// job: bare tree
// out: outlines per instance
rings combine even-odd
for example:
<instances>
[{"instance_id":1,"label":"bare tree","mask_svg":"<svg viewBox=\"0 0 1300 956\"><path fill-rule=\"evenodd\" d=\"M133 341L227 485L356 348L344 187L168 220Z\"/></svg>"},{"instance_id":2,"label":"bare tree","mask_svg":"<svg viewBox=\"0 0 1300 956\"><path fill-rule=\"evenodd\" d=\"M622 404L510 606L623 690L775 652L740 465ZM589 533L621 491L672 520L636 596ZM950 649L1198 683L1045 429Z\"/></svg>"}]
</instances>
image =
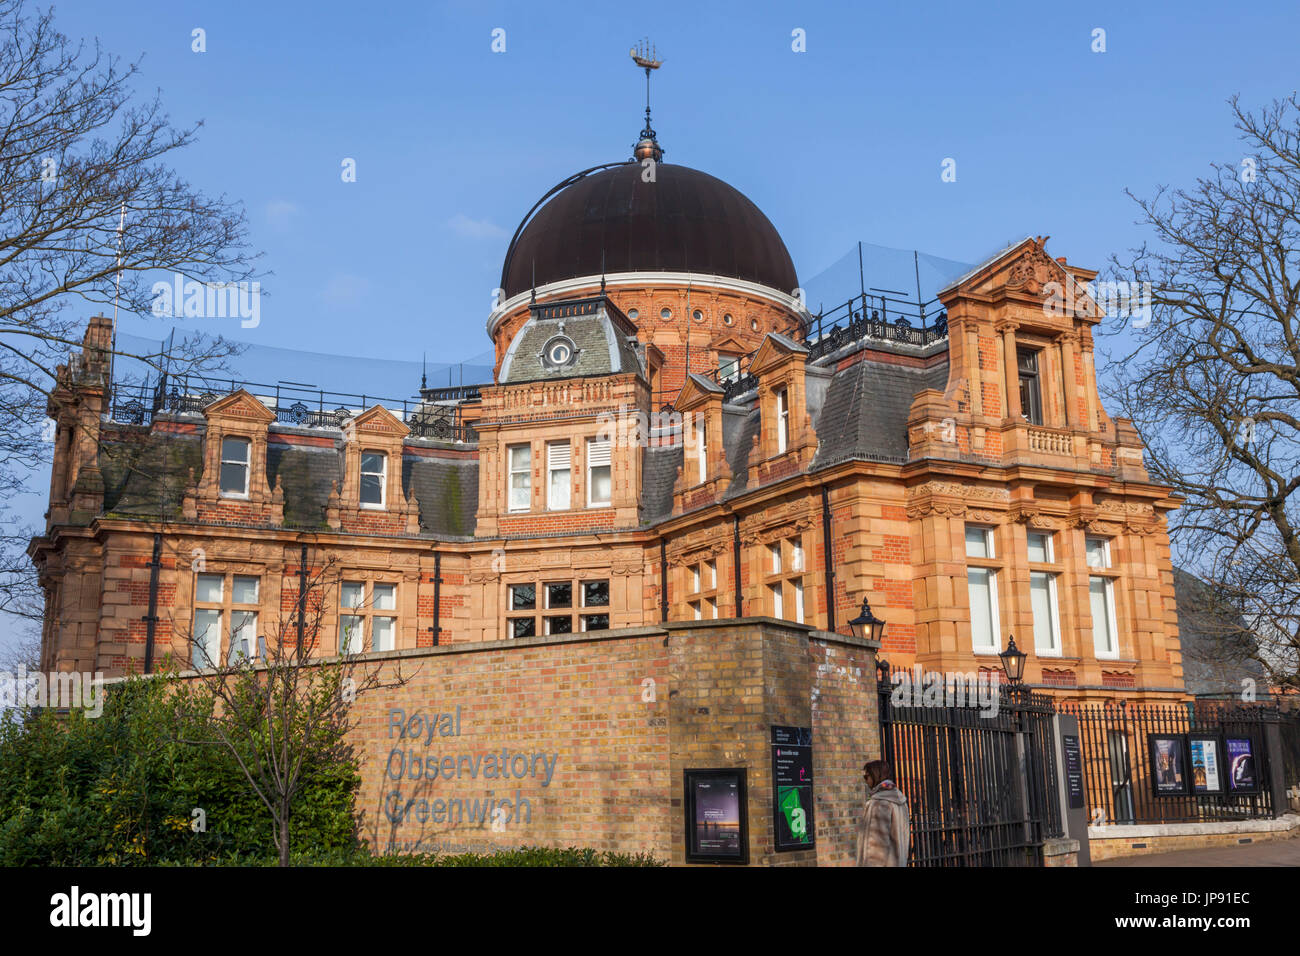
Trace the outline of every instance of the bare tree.
<instances>
[{"instance_id":1,"label":"bare tree","mask_svg":"<svg viewBox=\"0 0 1300 956\"><path fill-rule=\"evenodd\" d=\"M304 772L313 764L350 760L352 751L346 735L356 725L351 706L369 691L402 686L410 680L397 663L390 674L366 655L371 649L365 635L342 638L337 654L321 646L325 621L334 606L330 596L338 585L338 572L331 561L309 571L304 589L282 605L295 608L281 613L265 635L257 633L248 620L231 621L224 631L230 637L223 650L216 634L188 631L192 662L201 666L194 679L214 703L209 739L186 742L220 746L233 755L250 787L272 816L280 865L288 866L291 855L291 826L295 801L305 782Z\"/></svg>"},{"instance_id":2,"label":"bare tree","mask_svg":"<svg viewBox=\"0 0 1300 956\"><path fill-rule=\"evenodd\" d=\"M1188 566L1209 585L1210 612L1222 621L1239 621L1237 634L1224 639L1249 638L1258 642L1258 656L1276 684L1300 687L1300 395L1300 105L1294 95L1254 114L1230 100L1243 146L1241 157L1217 165L1191 189L1160 188L1152 199L1135 198L1154 240L1111 263L1122 280L1151 284L1151 316L1124 323L1125 353L1118 358L1109 395L1132 420L1146 444L1150 476L1187 500L1172 518L1171 533Z\"/></svg>"},{"instance_id":3,"label":"bare tree","mask_svg":"<svg viewBox=\"0 0 1300 956\"><path fill-rule=\"evenodd\" d=\"M180 276L202 283L247 281L253 274L244 214L238 203L205 197L168 166L171 155L193 143L200 124L178 129L171 125L158 99L137 101L132 90L139 66L71 40L55 29L52 10L34 10L28 0L0 0L0 526L0 608L22 614L36 588L22 550L30 536L5 513L27 477L49 455L44 422L56 367L80 341L88 305L138 314L151 313L154 282ZM172 350L172 368L218 361L231 353L227 342L191 336ZM161 354L129 356L145 368L161 366Z\"/></svg>"}]
</instances>

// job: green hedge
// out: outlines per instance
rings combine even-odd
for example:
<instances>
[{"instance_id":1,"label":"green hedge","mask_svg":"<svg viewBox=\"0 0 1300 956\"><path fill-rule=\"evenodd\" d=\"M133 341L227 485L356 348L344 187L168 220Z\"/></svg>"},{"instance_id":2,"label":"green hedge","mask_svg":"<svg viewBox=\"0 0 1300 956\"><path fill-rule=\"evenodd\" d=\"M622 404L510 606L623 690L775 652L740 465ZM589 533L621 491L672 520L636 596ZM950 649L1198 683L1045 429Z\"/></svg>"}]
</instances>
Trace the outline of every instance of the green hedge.
<instances>
[{"instance_id":1,"label":"green hedge","mask_svg":"<svg viewBox=\"0 0 1300 956\"><path fill-rule=\"evenodd\" d=\"M218 745L186 743L211 739L205 729L212 702L193 689L164 678L132 679L116 685L108 692L101 717L91 718L79 710L60 717L49 711L6 716L0 722L0 865L136 865L215 863L234 858L274 860L275 840L270 815L228 752ZM353 853L359 846L354 810L360 781L355 757L308 763L291 822L294 843L327 852ZM196 808L206 814L206 831L196 833L192 825Z\"/></svg>"},{"instance_id":2,"label":"green hedge","mask_svg":"<svg viewBox=\"0 0 1300 956\"><path fill-rule=\"evenodd\" d=\"M208 723L212 705L199 688L163 677L130 679L112 687L97 719L75 710L68 714L9 712L0 722L0 866L157 865L275 865L279 859L270 815L227 750L209 742ZM322 756L308 763L291 822L294 865L416 867L428 866L551 867L666 866L649 854L621 854L578 848L525 847L496 853L371 855L359 837L355 811L360 782L356 759L348 748L324 747ZM206 831L195 832L193 810L206 813Z\"/></svg>"}]
</instances>

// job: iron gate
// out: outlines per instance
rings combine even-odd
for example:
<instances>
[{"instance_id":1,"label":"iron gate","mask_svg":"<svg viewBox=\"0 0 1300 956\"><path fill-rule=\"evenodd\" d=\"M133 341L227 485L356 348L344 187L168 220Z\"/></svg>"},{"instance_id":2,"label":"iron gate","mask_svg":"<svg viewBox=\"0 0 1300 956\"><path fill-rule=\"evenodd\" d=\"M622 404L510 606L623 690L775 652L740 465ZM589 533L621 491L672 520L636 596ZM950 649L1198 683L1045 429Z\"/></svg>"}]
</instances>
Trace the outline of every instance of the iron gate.
<instances>
[{"instance_id":1,"label":"iron gate","mask_svg":"<svg viewBox=\"0 0 1300 956\"><path fill-rule=\"evenodd\" d=\"M1054 705L1051 697L998 687L996 709L957 700L958 695L947 692L937 706L930 702L901 704L894 702L894 683L887 663L878 667L878 688L882 751L894 770L897 784L909 801L912 843L910 865L921 867L966 866L1041 866L1043 841L1063 834L1054 739Z\"/></svg>"}]
</instances>

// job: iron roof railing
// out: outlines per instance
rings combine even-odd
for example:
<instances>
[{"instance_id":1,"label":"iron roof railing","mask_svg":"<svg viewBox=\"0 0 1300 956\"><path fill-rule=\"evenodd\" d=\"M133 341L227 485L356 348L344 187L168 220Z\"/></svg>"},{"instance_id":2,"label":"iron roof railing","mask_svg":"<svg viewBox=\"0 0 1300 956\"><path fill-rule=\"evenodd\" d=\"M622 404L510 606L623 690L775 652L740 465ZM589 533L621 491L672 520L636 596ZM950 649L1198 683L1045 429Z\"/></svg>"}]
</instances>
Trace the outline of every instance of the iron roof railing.
<instances>
[{"instance_id":1,"label":"iron roof railing","mask_svg":"<svg viewBox=\"0 0 1300 956\"><path fill-rule=\"evenodd\" d=\"M463 420L457 405L429 405L436 400L431 393L446 391L470 392L478 387L466 386L453 390L427 389L425 398L393 399L364 394L334 392L296 383L279 382L273 385L196 376L164 376L156 383L114 383L109 404L109 419L124 424L149 425L159 414L198 415L211 403L240 389L246 390L265 405L278 423L311 428L342 428L352 418L375 405L384 406L407 425L413 436L459 442L477 442L477 432ZM468 400L469 395L456 396Z\"/></svg>"}]
</instances>

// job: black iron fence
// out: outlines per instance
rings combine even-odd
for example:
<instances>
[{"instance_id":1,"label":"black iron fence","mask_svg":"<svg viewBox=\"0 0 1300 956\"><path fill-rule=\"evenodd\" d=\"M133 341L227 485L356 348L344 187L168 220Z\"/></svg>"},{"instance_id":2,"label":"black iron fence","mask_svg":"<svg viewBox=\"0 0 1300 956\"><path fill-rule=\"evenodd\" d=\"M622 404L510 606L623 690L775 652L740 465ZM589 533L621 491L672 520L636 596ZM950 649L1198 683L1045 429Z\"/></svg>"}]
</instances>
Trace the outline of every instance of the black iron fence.
<instances>
[{"instance_id":1,"label":"black iron fence","mask_svg":"<svg viewBox=\"0 0 1300 956\"><path fill-rule=\"evenodd\" d=\"M912 834L911 866L925 867L980 866L1041 866L1044 841L1063 834L1054 734L1054 709L1051 697L995 687L996 707L947 694L941 706L894 701L895 684L887 665L880 666L878 683L882 751L894 770L897 784L908 799Z\"/></svg>"},{"instance_id":2,"label":"black iron fence","mask_svg":"<svg viewBox=\"0 0 1300 956\"><path fill-rule=\"evenodd\" d=\"M1279 716L1280 736L1282 748L1284 771L1284 782L1287 788L1300 791L1300 710L1283 711Z\"/></svg>"},{"instance_id":3,"label":"black iron fence","mask_svg":"<svg viewBox=\"0 0 1300 956\"><path fill-rule=\"evenodd\" d=\"M1272 771L1266 741L1266 728L1279 722L1279 710L1269 705L1197 701L1183 705L1061 704L1061 712L1076 715L1079 723L1089 821L1093 825L1200 822L1272 818L1274 814L1269 783ZM1200 760L1183 741L1196 739L1197 734L1217 742L1207 766L1204 748L1198 748ZM1238 742L1235 760L1225 747L1229 741L1249 741L1249 761L1243 767L1244 746ZM1221 792L1196 792L1207 787ZM1241 774L1249 774L1254 780L1242 780Z\"/></svg>"},{"instance_id":4,"label":"black iron fence","mask_svg":"<svg viewBox=\"0 0 1300 956\"><path fill-rule=\"evenodd\" d=\"M314 428L343 428L350 419L375 405L382 405L406 423L414 437L460 442L477 442L477 432L463 420L458 404L432 404L436 401L467 401L477 397L477 386L461 386L454 397L446 398L438 393L442 390L431 389L426 399L391 399L372 395L335 392L284 382L271 385L241 381L179 376L163 376L158 382L141 384L114 383L109 405L110 419L125 424L149 425L158 414L196 415L213 402L241 388L247 390L265 404L279 423Z\"/></svg>"}]
</instances>

